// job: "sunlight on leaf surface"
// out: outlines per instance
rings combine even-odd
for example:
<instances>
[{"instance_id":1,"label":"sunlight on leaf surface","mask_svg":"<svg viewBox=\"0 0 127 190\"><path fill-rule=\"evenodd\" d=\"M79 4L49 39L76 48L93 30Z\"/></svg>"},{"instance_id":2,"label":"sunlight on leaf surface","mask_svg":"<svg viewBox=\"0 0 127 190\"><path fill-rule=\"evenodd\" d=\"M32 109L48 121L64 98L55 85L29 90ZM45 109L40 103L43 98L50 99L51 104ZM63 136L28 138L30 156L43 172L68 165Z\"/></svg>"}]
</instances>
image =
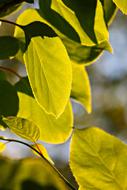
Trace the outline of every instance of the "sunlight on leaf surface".
<instances>
[{"instance_id":1,"label":"sunlight on leaf surface","mask_svg":"<svg viewBox=\"0 0 127 190\"><path fill-rule=\"evenodd\" d=\"M69 101L65 109L65 110L61 116L57 119L53 116L45 113L44 111L39 105L34 98L31 97L22 93L18 93L19 99L19 108L18 117L22 117L28 119L32 121L36 124L40 131L40 137L39 139L49 143L53 143L56 144L65 142L70 136L72 132L73 122L73 117L72 108Z\"/></svg>"},{"instance_id":2,"label":"sunlight on leaf surface","mask_svg":"<svg viewBox=\"0 0 127 190\"><path fill-rule=\"evenodd\" d=\"M84 106L88 113L91 113L92 108L91 101L91 91L89 78L86 70L84 66L82 65L77 64L77 63L72 61L73 78L72 83L71 97L78 101Z\"/></svg>"},{"instance_id":3,"label":"sunlight on leaf surface","mask_svg":"<svg viewBox=\"0 0 127 190\"><path fill-rule=\"evenodd\" d=\"M72 76L72 69L70 60L68 56L65 48L61 41L58 37L52 38L45 37L43 40L41 37L34 37L36 38L32 38L27 50L24 55L24 59L28 75L33 92L35 97L37 101L40 105L47 113L52 114L57 117L58 117L62 114L69 99L71 90Z\"/></svg>"},{"instance_id":4,"label":"sunlight on leaf surface","mask_svg":"<svg viewBox=\"0 0 127 190\"><path fill-rule=\"evenodd\" d=\"M38 140L40 136L40 132L38 127L32 122L26 119L18 117L12 117L8 118L3 118L3 120L11 130L13 132L17 135L21 137L30 141L34 142Z\"/></svg>"},{"instance_id":5,"label":"sunlight on leaf surface","mask_svg":"<svg viewBox=\"0 0 127 190\"><path fill-rule=\"evenodd\" d=\"M90 127L92 128L87 128L82 130L76 129L75 130L71 141L70 164L71 169L79 185L79 189L82 190L93 190L91 189L98 190L122 190L127 189L127 183L126 179L127 171L127 146L122 142L118 139L116 137L112 136L100 129L95 127Z\"/></svg>"}]
</instances>

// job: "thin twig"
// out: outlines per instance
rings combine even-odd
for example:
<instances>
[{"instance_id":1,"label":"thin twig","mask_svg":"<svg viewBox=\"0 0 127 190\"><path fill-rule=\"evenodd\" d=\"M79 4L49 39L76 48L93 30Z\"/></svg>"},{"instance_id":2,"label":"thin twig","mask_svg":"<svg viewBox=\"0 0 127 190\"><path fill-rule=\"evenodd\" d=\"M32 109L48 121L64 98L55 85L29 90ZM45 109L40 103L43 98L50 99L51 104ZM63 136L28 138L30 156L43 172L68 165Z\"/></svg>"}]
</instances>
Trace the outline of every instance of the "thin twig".
<instances>
[{"instance_id":1,"label":"thin twig","mask_svg":"<svg viewBox=\"0 0 127 190\"><path fill-rule=\"evenodd\" d=\"M0 22L8 23L9 24L14 25L21 28L22 29L24 28L20 25L14 22L8 20L0 19Z\"/></svg>"},{"instance_id":2,"label":"thin twig","mask_svg":"<svg viewBox=\"0 0 127 190\"><path fill-rule=\"evenodd\" d=\"M11 73L15 75L20 79L22 79L22 75L21 77L17 72L16 73L13 69L2 66L0 66L0 70L3 70Z\"/></svg>"},{"instance_id":3,"label":"thin twig","mask_svg":"<svg viewBox=\"0 0 127 190\"><path fill-rule=\"evenodd\" d=\"M46 161L57 173L61 179L65 182L65 184L73 190L77 190L64 176L60 173L58 169L49 162L39 151L32 146L26 143L19 140L13 139L7 139L6 137L6 139L2 137L0 137L0 140L11 142L14 142L22 144L28 147L34 151L39 155L40 155L40 157Z\"/></svg>"}]
</instances>

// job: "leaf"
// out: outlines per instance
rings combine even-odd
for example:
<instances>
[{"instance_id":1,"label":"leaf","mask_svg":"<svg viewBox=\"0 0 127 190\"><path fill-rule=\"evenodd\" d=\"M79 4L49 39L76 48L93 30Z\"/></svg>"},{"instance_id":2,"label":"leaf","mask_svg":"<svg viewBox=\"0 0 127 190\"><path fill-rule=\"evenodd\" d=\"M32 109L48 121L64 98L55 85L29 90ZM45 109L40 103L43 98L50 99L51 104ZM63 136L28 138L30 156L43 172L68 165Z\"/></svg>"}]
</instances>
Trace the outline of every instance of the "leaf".
<instances>
[{"instance_id":1,"label":"leaf","mask_svg":"<svg viewBox=\"0 0 127 190\"><path fill-rule=\"evenodd\" d=\"M125 14L127 14L127 0L121 0L123 1L119 0L113 0L113 1L120 10Z\"/></svg>"},{"instance_id":2,"label":"leaf","mask_svg":"<svg viewBox=\"0 0 127 190\"><path fill-rule=\"evenodd\" d=\"M34 21L36 22L33 22L27 25L23 26L22 25L22 29L23 29L25 34L26 46L25 50L26 50L29 44L32 37L40 36L43 37L45 36L50 37L56 37L57 35L52 29L52 28L48 26L48 25L44 23L39 21Z\"/></svg>"},{"instance_id":3,"label":"leaf","mask_svg":"<svg viewBox=\"0 0 127 190\"><path fill-rule=\"evenodd\" d=\"M1 0L0 3L0 17L4 17L9 15L10 14L15 11L19 11L18 10L22 5L22 3L18 1L8 0Z\"/></svg>"},{"instance_id":4,"label":"leaf","mask_svg":"<svg viewBox=\"0 0 127 190\"><path fill-rule=\"evenodd\" d=\"M17 39L13 37L9 36L0 36L0 59L8 59L10 57L15 56L19 49L19 43Z\"/></svg>"},{"instance_id":5,"label":"leaf","mask_svg":"<svg viewBox=\"0 0 127 190\"><path fill-rule=\"evenodd\" d=\"M102 5L100 1L101 0L92 0L86 1L78 0L80 1L65 0L53 0L52 7L55 10L64 17L66 18L66 19L73 27L77 32L80 37L82 44L82 45L91 46L102 42L103 41L109 41L109 36L106 24L105 23L103 9ZM66 4L64 6L62 2L62 1ZM101 28L103 25L103 31ZM83 28L84 30L84 35L83 32ZM92 40L93 42L90 41ZM69 9L70 7L70 11Z\"/></svg>"},{"instance_id":6,"label":"leaf","mask_svg":"<svg viewBox=\"0 0 127 190\"><path fill-rule=\"evenodd\" d=\"M112 21L115 15L116 15L117 9L115 5L112 0L101 0L103 6L104 12L104 17L107 24L108 24L109 26Z\"/></svg>"},{"instance_id":7,"label":"leaf","mask_svg":"<svg viewBox=\"0 0 127 190\"><path fill-rule=\"evenodd\" d=\"M33 93L29 83L28 77L24 77L20 79L14 86L16 90L16 91L21 92L33 97Z\"/></svg>"},{"instance_id":8,"label":"leaf","mask_svg":"<svg viewBox=\"0 0 127 190\"><path fill-rule=\"evenodd\" d=\"M98 190L114 190L127 189L126 177L127 171L127 146L117 138L112 136L100 129L93 127L89 128L87 128L82 130L76 129L75 128L71 142L70 165L72 171L79 185L79 189L82 190L86 189L87 190L93 190L91 189Z\"/></svg>"},{"instance_id":9,"label":"leaf","mask_svg":"<svg viewBox=\"0 0 127 190\"><path fill-rule=\"evenodd\" d=\"M52 9L51 8L51 4L52 0L46 0L44 1L40 0L39 3L40 8L39 11L40 15L45 19L53 26L57 29L63 34L65 35L72 40L77 41L75 42L80 42L80 39L77 33L74 28L70 25L68 21L65 20L62 16Z\"/></svg>"},{"instance_id":10,"label":"leaf","mask_svg":"<svg viewBox=\"0 0 127 190\"><path fill-rule=\"evenodd\" d=\"M13 116L17 114L19 106L19 101L17 93L13 85L12 85L8 82L3 80L1 81L0 79L0 115L7 116Z\"/></svg>"},{"instance_id":11,"label":"leaf","mask_svg":"<svg viewBox=\"0 0 127 190\"><path fill-rule=\"evenodd\" d=\"M73 73L72 71L73 77L72 84L71 97L80 102L86 109L88 113L91 113L92 106L91 103L91 93L90 84L87 72L84 66L83 65L79 65L74 62L72 62L72 69Z\"/></svg>"},{"instance_id":12,"label":"leaf","mask_svg":"<svg viewBox=\"0 0 127 190\"><path fill-rule=\"evenodd\" d=\"M0 142L0 153L4 151L6 147L6 145L4 143Z\"/></svg>"},{"instance_id":13,"label":"leaf","mask_svg":"<svg viewBox=\"0 0 127 190\"><path fill-rule=\"evenodd\" d=\"M63 40L63 42L65 46L69 56L72 60L80 64L90 65L91 64L96 61L99 57L100 56L102 55L104 49L105 50L109 50L107 51L112 52L112 48L108 42L106 41L103 42L97 45L91 46L92 47L86 46L84 46L78 43L73 42L66 38L66 39Z\"/></svg>"},{"instance_id":14,"label":"leaf","mask_svg":"<svg viewBox=\"0 0 127 190\"><path fill-rule=\"evenodd\" d=\"M41 144L34 144L31 146L41 153L44 157L44 159L45 157L47 161L48 160L53 166L54 164L54 163L50 156L49 155L45 147ZM38 154L34 151L32 152L38 156Z\"/></svg>"},{"instance_id":15,"label":"leaf","mask_svg":"<svg viewBox=\"0 0 127 190\"><path fill-rule=\"evenodd\" d=\"M34 122L39 129L40 131L40 137L39 139L44 141L48 143L52 143L56 144L65 142L70 136L72 132L73 121L73 117L72 110L70 103L68 103L65 110L61 116L57 119L54 116L46 114L37 103L35 99L22 93L18 93L19 99L19 108L18 117L20 117L28 119Z\"/></svg>"},{"instance_id":16,"label":"leaf","mask_svg":"<svg viewBox=\"0 0 127 190\"><path fill-rule=\"evenodd\" d=\"M1 69L0 71L0 82L2 80L6 80L6 76L5 71L4 73Z\"/></svg>"},{"instance_id":17,"label":"leaf","mask_svg":"<svg viewBox=\"0 0 127 190\"><path fill-rule=\"evenodd\" d=\"M6 123L6 124L11 130L13 132L17 135L21 137L30 141L35 142L39 139L40 135L40 132L38 127L32 122L23 118L17 117L11 117L7 118L3 118L3 122Z\"/></svg>"},{"instance_id":18,"label":"leaf","mask_svg":"<svg viewBox=\"0 0 127 190\"><path fill-rule=\"evenodd\" d=\"M30 84L32 88L33 93L37 101L40 105L47 113L52 114L57 117L58 117L62 114L69 99L70 95L72 79L72 70L71 63L68 56L65 48L61 41L58 37L52 38L45 37L43 40L41 37L34 37L36 38L32 38L27 50L24 54L24 60L26 67Z\"/></svg>"},{"instance_id":19,"label":"leaf","mask_svg":"<svg viewBox=\"0 0 127 190\"><path fill-rule=\"evenodd\" d=\"M15 190L28 190L26 189L33 190L71 190L63 181L59 176L55 170L44 160L40 159L36 159L30 158L24 159L18 160L20 159L13 160L4 157L0 157L0 174L1 178L0 182L0 186L2 190L4 189Z\"/></svg>"}]
</instances>

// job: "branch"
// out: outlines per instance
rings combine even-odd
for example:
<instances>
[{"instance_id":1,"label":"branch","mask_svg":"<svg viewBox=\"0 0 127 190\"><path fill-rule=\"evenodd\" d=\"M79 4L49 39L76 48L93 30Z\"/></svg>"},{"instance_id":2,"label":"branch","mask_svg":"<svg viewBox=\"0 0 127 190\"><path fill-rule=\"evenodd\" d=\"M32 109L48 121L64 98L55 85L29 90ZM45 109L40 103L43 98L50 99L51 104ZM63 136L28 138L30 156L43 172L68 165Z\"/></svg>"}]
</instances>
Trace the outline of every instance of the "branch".
<instances>
[{"instance_id":1,"label":"branch","mask_svg":"<svg viewBox=\"0 0 127 190\"><path fill-rule=\"evenodd\" d=\"M28 147L34 151L43 159L54 169L59 176L65 183L65 184L73 190L77 190L64 176L60 173L58 169L49 162L41 153L32 146L26 143L19 140L13 139L7 139L6 137L6 139L2 137L0 137L0 140L10 142L15 142L21 144L22 144Z\"/></svg>"},{"instance_id":2,"label":"branch","mask_svg":"<svg viewBox=\"0 0 127 190\"><path fill-rule=\"evenodd\" d=\"M0 65L0 70L8 71L9 72L15 75L20 79L22 79L22 76L21 76L16 72L10 68L5 67L1 66Z\"/></svg>"}]
</instances>

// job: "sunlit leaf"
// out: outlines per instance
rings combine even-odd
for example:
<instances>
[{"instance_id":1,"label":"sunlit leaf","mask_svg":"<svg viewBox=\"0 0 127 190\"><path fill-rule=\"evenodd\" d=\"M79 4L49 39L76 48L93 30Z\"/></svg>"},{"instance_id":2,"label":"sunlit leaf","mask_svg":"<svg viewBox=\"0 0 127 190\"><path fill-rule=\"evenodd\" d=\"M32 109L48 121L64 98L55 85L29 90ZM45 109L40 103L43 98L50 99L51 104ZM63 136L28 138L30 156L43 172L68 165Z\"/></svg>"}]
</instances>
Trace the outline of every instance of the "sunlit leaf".
<instances>
[{"instance_id":1,"label":"sunlit leaf","mask_svg":"<svg viewBox=\"0 0 127 190\"><path fill-rule=\"evenodd\" d=\"M0 153L4 151L6 147L6 145L4 143L0 142Z\"/></svg>"},{"instance_id":2,"label":"sunlit leaf","mask_svg":"<svg viewBox=\"0 0 127 190\"><path fill-rule=\"evenodd\" d=\"M42 154L53 166L54 164L54 163L50 156L49 155L45 147L41 144L33 144L32 147L34 148ZM37 155L39 155L34 151L32 152Z\"/></svg>"},{"instance_id":3,"label":"sunlit leaf","mask_svg":"<svg viewBox=\"0 0 127 190\"><path fill-rule=\"evenodd\" d=\"M41 16L45 19L52 25L62 33L67 36L72 40L77 41L75 42L80 42L80 39L74 28L70 25L68 21L65 20L62 16L52 9L51 10L51 5L52 1L51 0L47 0L43 1L40 0L39 3L40 7L39 12Z\"/></svg>"},{"instance_id":4,"label":"sunlit leaf","mask_svg":"<svg viewBox=\"0 0 127 190\"><path fill-rule=\"evenodd\" d=\"M3 123L4 121L7 125L9 129L10 128L12 132L13 132L19 136L28 140L34 142L38 140L40 136L40 132L38 127L32 122L26 119L18 117L10 117L8 118L3 118ZM25 107L24 108L25 110Z\"/></svg>"},{"instance_id":5,"label":"sunlit leaf","mask_svg":"<svg viewBox=\"0 0 127 190\"><path fill-rule=\"evenodd\" d=\"M9 36L1 36L0 39L0 59L8 59L10 57L15 56L19 49L19 43L17 39L13 37Z\"/></svg>"},{"instance_id":6,"label":"sunlit leaf","mask_svg":"<svg viewBox=\"0 0 127 190\"><path fill-rule=\"evenodd\" d=\"M52 4L52 8L55 10L65 18L75 29L79 35L82 43L82 45L91 46L95 45L97 42L99 43L106 40L108 41L109 40L109 36L107 28L105 23L103 9L102 5L100 1L100 0L94 1L96 0L85 1L79 0L81 1L75 1L63 0L63 2L68 6L65 6L62 2L62 0L53 0ZM92 42L91 41L92 39L95 43ZM103 27L103 30L100 28ZM71 9L67 8L70 7ZM77 20L78 17L79 21ZM74 10L75 12L75 13L73 12ZM83 31L84 28L84 33ZM80 20L80 24L79 22Z\"/></svg>"},{"instance_id":7,"label":"sunlit leaf","mask_svg":"<svg viewBox=\"0 0 127 190\"><path fill-rule=\"evenodd\" d=\"M127 0L113 0L113 1L120 10L125 14L127 14Z\"/></svg>"},{"instance_id":8,"label":"sunlit leaf","mask_svg":"<svg viewBox=\"0 0 127 190\"><path fill-rule=\"evenodd\" d=\"M18 117L20 117L28 119L34 122L39 129L40 131L40 137L39 139L49 143L55 143L53 144L61 143L65 142L70 136L72 132L73 120L72 109L70 103L68 103L64 112L57 120L54 116L46 114L32 97L26 95L22 93L18 93L19 97L19 108Z\"/></svg>"},{"instance_id":9,"label":"sunlit leaf","mask_svg":"<svg viewBox=\"0 0 127 190\"><path fill-rule=\"evenodd\" d=\"M72 84L71 97L80 102L86 109L88 113L90 113L92 108L91 101L91 93L90 84L87 72L84 66L83 65L79 65L74 62L72 62L73 77Z\"/></svg>"},{"instance_id":10,"label":"sunlit leaf","mask_svg":"<svg viewBox=\"0 0 127 190\"><path fill-rule=\"evenodd\" d=\"M9 83L9 82L2 80L0 80L0 115L7 116L13 116L17 114L18 110L19 101L16 90L15 90L14 86Z\"/></svg>"},{"instance_id":11,"label":"sunlit leaf","mask_svg":"<svg viewBox=\"0 0 127 190\"><path fill-rule=\"evenodd\" d=\"M68 56L65 48L61 41L58 37L52 38L45 37L43 40L41 37L34 37L36 38L32 38L27 50L24 55L24 59L28 75L32 89L32 90L37 101L40 105L46 112L54 115L58 117L62 114L69 99L70 95L72 79L72 70L71 63Z\"/></svg>"},{"instance_id":12,"label":"sunlit leaf","mask_svg":"<svg viewBox=\"0 0 127 190\"><path fill-rule=\"evenodd\" d=\"M100 129L93 127L89 128L87 128L82 130L76 129L74 131L71 143L70 164L71 169L79 185L79 189L82 190L86 189L89 190L93 190L91 189L97 190L101 189L102 190L114 190L127 189L126 174L127 176L127 146L117 138L112 136Z\"/></svg>"}]
</instances>

